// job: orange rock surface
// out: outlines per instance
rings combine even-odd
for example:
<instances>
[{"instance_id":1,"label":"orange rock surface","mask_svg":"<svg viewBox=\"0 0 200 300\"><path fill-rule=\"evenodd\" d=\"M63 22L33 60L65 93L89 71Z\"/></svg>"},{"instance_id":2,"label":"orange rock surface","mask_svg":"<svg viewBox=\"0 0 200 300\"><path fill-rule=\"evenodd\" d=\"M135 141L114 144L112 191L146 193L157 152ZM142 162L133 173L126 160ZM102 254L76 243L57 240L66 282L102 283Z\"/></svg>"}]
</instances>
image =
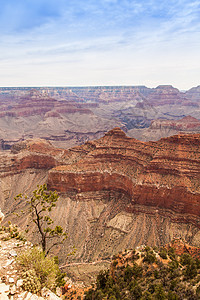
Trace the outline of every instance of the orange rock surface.
<instances>
[{"instance_id":1,"label":"orange rock surface","mask_svg":"<svg viewBox=\"0 0 200 300\"><path fill-rule=\"evenodd\" d=\"M176 254L180 256L184 253L187 253L191 255L192 257L200 259L200 249L199 247L195 247L190 245L183 241L179 239L174 239L171 243L167 245L167 248L172 247L174 248Z\"/></svg>"},{"instance_id":2,"label":"orange rock surface","mask_svg":"<svg viewBox=\"0 0 200 300\"><path fill-rule=\"evenodd\" d=\"M123 131L119 128L115 128L107 133L104 137L97 140L88 142L84 145L73 148L67 151L63 155L64 165L60 165L50 170L48 177L48 185L50 189L54 189L62 193L72 191L83 192L107 190L112 190L121 191L127 194L131 200L131 207L127 207L127 210L135 211L135 205L141 205L154 207L160 209L166 209L179 214L179 220L190 221L200 227L200 134L183 135L179 135L161 139L157 142L143 142L127 137Z\"/></svg>"},{"instance_id":3,"label":"orange rock surface","mask_svg":"<svg viewBox=\"0 0 200 300\"><path fill-rule=\"evenodd\" d=\"M135 139L127 137L125 133L119 128L115 128L98 140L88 142L83 145L66 150L55 148L48 142L40 139L27 141L14 145L10 154L1 154L0 165L0 176L2 177L18 173L28 169L43 169L48 175L48 185L50 189L56 190L61 193L65 193L73 191L80 193L88 192L111 191L117 191L127 196L130 200L126 208L127 212L140 212L145 206L149 213L156 213L156 210L162 211L163 215L168 214L176 221L185 223L190 222L196 226L200 227L200 134L178 135L162 139L157 142L141 142Z\"/></svg>"},{"instance_id":4,"label":"orange rock surface","mask_svg":"<svg viewBox=\"0 0 200 300\"><path fill-rule=\"evenodd\" d=\"M41 169L48 170L60 164L61 164L60 157L64 151L64 150L54 148L49 142L39 139L24 141L13 146L11 153L2 154L0 157L0 177L2 177L18 173L24 170L29 169Z\"/></svg>"}]
</instances>

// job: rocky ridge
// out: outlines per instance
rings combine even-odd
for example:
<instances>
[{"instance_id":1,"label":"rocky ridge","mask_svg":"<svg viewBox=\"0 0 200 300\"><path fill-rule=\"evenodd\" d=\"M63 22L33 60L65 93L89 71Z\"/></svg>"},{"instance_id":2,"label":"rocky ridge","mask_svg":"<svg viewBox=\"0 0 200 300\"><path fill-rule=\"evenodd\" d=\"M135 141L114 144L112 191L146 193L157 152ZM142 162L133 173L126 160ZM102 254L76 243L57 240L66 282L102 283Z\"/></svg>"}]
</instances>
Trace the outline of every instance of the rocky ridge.
<instances>
[{"instance_id":1,"label":"rocky ridge","mask_svg":"<svg viewBox=\"0 0 200 300\"><path fill-rule=\"evenodd\" d=\"M46 93L42 93L37 90L31 90L24 95L12 99L8 99L1 102L0 107L1 111L0 116L0 149L5 150L10 148L14 144L29 138L43 138L47 140L51 140L58 145L65 145L65 148L77 144L83 143L88 139L97 138L103 135L108 130L115 126L116 122L121 126L120 122L106 119L95 115L91 109L95 108L99 105L95 103L85 103L77 96L71 97L73 93L69 91L66 95L67 99L61 99L57 100L51 97Z\"/></svg>"},{"instance_id":2,"label":"rocky ridge","mask_svg":"<svg viewBox=\"0 0 200 300\"><path fill-rule=\"evenodd\" d=\"M90 290L86 292L86 299L91 300L96 299L100 296L103 299L155 299L180 299L189 300L191 299L198 300L200 296L200 282L199 278L200 270L200 260L192 257L188 252L184 251L180 254L177 253L177 249L172 248L167 246L159 249L155 247L153 248L143 245L142 245L133 250L128 250L128 249L113 256L111 265L109 269L99 273L97 277L96 283ZM176 240L175 243L178 241L181 246L181 240Z\"/></svg>"},{"instance_id":3,"label":"rocky ridge","mask_svg":"<svg viewBox=\"0 0 200 300\"><path fill-rule=\"evenodd\" d=\"M150 92L147 98L149 103L154 106L171 105L179 105L181 104L183 106L198 106L198 105L195 100L194 102L190 100L189 99L184 93L182 93L177 89L170 85L161 85L157 87Z\"/></svg>"},{"instance_id":4,"label":"rocky ridge","mask_svg":"<svg viewBox=\"0 0 200 300\"><path fill-rule=\"evenodd\" d=\"M86 142L85 141L99 138L112 128L118 126L129 133L131 137L143 140L157 140L161 137L169 136L177 133L175 129L163 128L148 129L154 119L157 124L159 119L168 120L178 120L186 116L190 115L195 118L199 119L200 113L198 86L184 93L169 85L163 85L152 89L142 86L126 86L68 87L19 88L0 88L1 111L0 116L0 149L5 150L10 148L14 144L22 140L30 138L43 138L47 140L51 140L57 147L68 148Z\"/></svg>"},{"instance_id":5,"label":"rocky ridge","mask_svg":"<svg viewBox=\"0 0 200 300\"><path fill-rule=\"evenodd\" d=\"M192 131L190 132L195 131L195 132L200 131L200 120L190 116L186 116L178 120L155 120L151 122L150 129L169 129L179 131L183 131L187 132Z\"/></svg>"},{"instance_id":6,"label":"rocky ridge","mask_svg":"<svg viewBox=\"0 0 200 300\"><path fill-rule=\"evenodd\" d=\"M31 194L38 184L48 183L49 188L56 189L60 194L59 200L52 217L65 229L69 236L64 246L58 249L64 270L73 276L75 281L91 280L93 269L98 270L107 266L111 255L126 248L134 248L139 245L144 244L161 246L169 242L175 237L181 237L191 244L199 246L200 233L199 226L199 144L200 140L199 134L179 135L153 142L144 143L128 137L120 128L115 128L107 133L103 138L67 150L56 148L47 141L37 140L31 140L17 144L12 149L7 155L1 153L0 166L0 201L7 220L9 219L24 229L28 216L18 219L12 215L12 211L19 211L24 208L24 203L13 199L19 193ZM78 250L74 257L65 257L74 244Z\"/></svg>"},{"instance_id":7,"label":"rocky ridge","mask_svg":"<svg viewBox=\"0 0 200 300\"><path fill-rule=\"evenodd\" d=\"M192 88L185 93L186 97L190 98L191 100L198 103L200 98L200 85L196 87L194 87Z\"/></svg>"},{"instance_id":8,"label":"rocky ridge","mask_svg":"<svg viewBox=\"0 0 200 300\"><path fill-rule=\"evenodd\" d=\"M180 256L185 253L189 254L190 255L194 258L200 259L200 248L198 247L194 247L186 243L186 242L179 239L174 239L172 242L165 246L169 249L171 247L173 248L176 254Z\"/></svg>"},{"instance_id":9,"label":"rocky ridge","mask_svg":"<svg viewBox=\"0 0 200 300\"><path fill-rule=\"evenodd\" d=\"M199 150L200 142L200 135L178 135L155 142L144 143L127 137L123 131L119 128L115 128L107 133L104 137L98 140L87 143L83 146L71 149L69 155L65 154L65 165L56 167L49 171L48 180L48 185L50 189L55 189L59 192L64 193L71 191L75 191L79 193L107 190L113 190L125 193L130 199L130 204L127 203L127 211L133 211L137 210L137 205L147 206L170 210L181 215L180 220L189 221L199 226L200 206L200 191L199 187L200 175L199 169L200 163L200 154Z\"/></svg>"}]
</instances>

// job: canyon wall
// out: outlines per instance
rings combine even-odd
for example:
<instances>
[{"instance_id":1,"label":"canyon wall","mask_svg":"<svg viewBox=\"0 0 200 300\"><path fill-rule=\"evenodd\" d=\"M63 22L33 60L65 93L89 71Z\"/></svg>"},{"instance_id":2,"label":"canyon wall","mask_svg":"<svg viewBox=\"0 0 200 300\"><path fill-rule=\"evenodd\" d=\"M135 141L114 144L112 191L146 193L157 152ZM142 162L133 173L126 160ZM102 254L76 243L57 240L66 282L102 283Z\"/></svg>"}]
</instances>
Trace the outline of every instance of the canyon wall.
<instances>
[{"instance_id":1,"label":"canyon wall","mask_svg":"<svg viewBox=\"0 0 200 300\"><path fill-rule=\"evenodd\" d=\"M176 120L155 120L151 122L150 129L166 129L180 131L186 132L189 131L193 131L197 132L198 130L200 133L200 120L190 116L189 116Z\"/></svg>"},{"instance_id":2,"label":"canyon wall","mask_svg":"<svg viewBox=\"0 0 200 300\"><path fill-rule=\"evenodd\" d=\"M199 246L200 236L199 222L200 218L200 138L200 134L178 135L162 139L157 142L143 142L130 138L119 128L115 128L101 138L70 149L62 149L56 148L46 141L40 139L25 141L14 145L10 151L5 151L0 154L0 201L2 210L5 215L5 220L10 220L23 228L27 225L28 215L18 218L12 213L24 210L26 205L22 200L13 198L19 193L31 194L38 184L47 183L49 188L59 192L59 198L56 208L51 212L56 224L62 225L68 236L64 244L57 249L64 265L68 261L76 263L96 261L97 264L109 259L115 253L126 248L133 248L139 245L144 244L161 246L169 242L175 237L184 239L191 244ZM74 244L78 250L75 256L69 258L65 254L70 252ZM34 243L38 241L38 237L34 234L32 238Z\"/></svg>"},{"instance_id":3,"label":"canyon wall","mask_svg":"<svg viewBox=\"0 0 200 300\"><path fill-rule=\"evenodd\" d=\"M48 185L50 189L55 189L62 193L74 191L78 193L107 190L113 190L125 193L131 200L128 211L134 210L134 205L148 206L170 210L178 214L182 214L185 219L199 226L200 206L200 135L178 135L163 139L157 142L150 142L144 143L127 137L123 131L119 128L115 128L109 132L102 138L95 141L89 142L83 146L71 149L65 157L65 165L61 165L54 168L49 171L48 180Z\"/></svg>"},{"instance_id":4,"label":"canyon wall","mask_svg":"<svg viewBox=\"0 0 200 300\"><path fill-rule=\"evenodd\" d=\"M183 132L188 131L199 132L200 106L199 87L194 88L186 92L182 92L175 88L169 85L162 85L151 89L144 86L107 86L85 87L68 87L0 88L0 149L3 150L9 149L12 145L20 141L31 138L41 138L52 141L55 146L65 148L70 148L76 145L82 144L89 140L100 138L109 130L115 127L119 127L125 131L131 137L146 141L153 140L157 140L162 137L170 136L177 133L181 130ZM180 118L188 118L187 122L181 122ZM197 118L196 125L191 118Z\"/></svg>"}]
</instances>

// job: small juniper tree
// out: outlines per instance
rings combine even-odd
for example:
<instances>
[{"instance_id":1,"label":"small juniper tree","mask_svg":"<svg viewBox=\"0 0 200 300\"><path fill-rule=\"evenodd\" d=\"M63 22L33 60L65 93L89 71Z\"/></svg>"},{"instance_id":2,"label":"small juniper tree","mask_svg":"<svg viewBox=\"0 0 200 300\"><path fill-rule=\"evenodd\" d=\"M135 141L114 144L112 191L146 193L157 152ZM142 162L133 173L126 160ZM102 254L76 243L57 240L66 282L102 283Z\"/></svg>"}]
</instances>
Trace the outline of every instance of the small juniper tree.
<instances>
[{"instance_id":1,"label":"small juniper tree","mask_svg":"<svg viewBox=\"0 0 200 300\"><path fill-rule=\"evenodd\" d=\"M45 254L46 257L50 251L53 247L57 245L62 244L67 237L67 234L64 232L62 227L58 225L54 226L54 222L50 216L50 212L56 205L57 199L58 201L58 196L57 192L47 191L47 187L46 184L38 186L38 189L33 191L33 196L30 198L21 194L17 195L14 199L25 199L30 215L30 223L36 223L36 228L39 234L41 239L40 243ZM25 231L28 232L28 229Z\"/></svg>"}]
</instances>

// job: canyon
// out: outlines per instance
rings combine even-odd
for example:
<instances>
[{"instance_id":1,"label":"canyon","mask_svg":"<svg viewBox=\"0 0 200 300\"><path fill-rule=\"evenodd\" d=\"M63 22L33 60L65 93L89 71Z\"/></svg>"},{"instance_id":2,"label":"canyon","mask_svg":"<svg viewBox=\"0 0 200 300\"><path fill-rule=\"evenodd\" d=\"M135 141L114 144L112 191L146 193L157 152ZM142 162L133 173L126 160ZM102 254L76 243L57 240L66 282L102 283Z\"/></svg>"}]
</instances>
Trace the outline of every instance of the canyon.
<instances>
[{"instance_id":1,"label":"canyon","mask_svg":"<svg viewBox=\"0 0 200 300\"><path fill-rule=\"evenodd\" d=\"M175 238L181 238L191 245L199 247L200 235L200 96L198 87L182 93L171 86L162 86L152 89L142 86L133 87L27 88L0 88L0 201L2 211L5 215L5 222L10 220L25 230L28 220L28 213L18 219L13 213L26 209L25 202L14 197L21 192L30 196L36 187L46 182L49 189L58 190L59 200L52 216L57 224L61 224L68 235L67 241L56 250L61 258L61 267L77 281L91 282L92 275L108 266L112 255L122 250L145 244L152 246L162 246L170 242ZM78 250L73 257L68 255L74 244ZM32 228L30 238L37 243L38 239Z\"/></svg>"},{"instance_id":2,"label":"canyon","mask_svg":"<svg viewBox=\"0 0 200 300\"><path fill-rule=\"evenodd\" d=\"M162 139L158 142L143 143L134 139L128 138L120 128L115 128L107 133L104 137L98 140L88 142L83 146L71 149L69 154L65 153L65 165L57 166L49 171L48 180L48 185L50 189L63 193L74 191L81 193L108 190L112 190L124 193L131 201L127 205L127 211L135 210L134 205L141 205L154 207L171 210L179 214L187 215L186 219L197 226L199 222L198 218L200 214L200 188L199 184L200 176L200 172L199 168L200 164L200 135L178 135L166 139ZM196 223L195 216L197 217Z\"/></svg>"},{"instance_id":3,"label":"canyon","mask_svg":"<svg viewBox=\"0 0 200 300\"><path fill-rule=\"evenodd\" d=\"M200 101L199 86L183 93L170 85L162 85L155 88L150 88L143 86L119 86L85 87L60 87L6 88L0 88L0 150L4 150L8 149L15 143L31 138L42 138L51 141L56 147L67 148L85 143L86 141L100 138L109 130L115 127L119 127L125 131L128 136L144 141L156 141L163 137L171 136L180 132L199 132L199 126L191 127L190 124L195 124L189 117L200 120ZM188 126L182 126L172 125L183 118L187 118ZM162 126L158 125L161 121Z\"/></svg>"},{"instance_id":4,"label":"canyon","mask_svg":"<svg viewBox=\"0 0 200 300\"><path fill-rule=\"evenodd\" d=\"M122 250L136 247L143 244L162 246L176 238L182 238L192 245L199 247L200 237L200 134L181 134L161 139L156 142L143 142L129 137L118 127L107 132L103 137L69 149L57 148L48 141L40 139L32 139L20 142L12 146L11 150L1 152L0 161L0 199L2 211L5 215L5 221L10 220L24 229L28 221L28 214L18 218L12 213L26 209L24 201L14 198L19 193L30 194L40 184L47 183L49 189L56 190L59 194L59 201L52 215L56 223L61 225L68 234L66 242L57 249L61 258L61 265L64 270L77 281L82 280L89 282L94 274L99 270L108 266L112 255ZM78 250L72 258L67 256L74 244ZM33 241L37 242L38 237L34 234Z\"/></svg>"}]
</instances>

